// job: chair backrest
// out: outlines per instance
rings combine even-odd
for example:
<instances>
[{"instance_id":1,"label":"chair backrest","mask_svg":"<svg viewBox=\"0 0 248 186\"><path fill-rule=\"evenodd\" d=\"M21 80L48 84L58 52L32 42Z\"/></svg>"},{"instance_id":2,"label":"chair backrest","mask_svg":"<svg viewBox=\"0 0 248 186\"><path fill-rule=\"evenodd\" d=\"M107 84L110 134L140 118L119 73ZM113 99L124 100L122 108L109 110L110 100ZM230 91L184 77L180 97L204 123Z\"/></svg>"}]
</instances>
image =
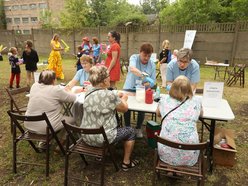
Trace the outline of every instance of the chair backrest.
<instances>
[{"instance_id":1,"label":"chair backrest","mask_svg":"<svg viewBox=\"0 0 248 186\"><path fill-rule=\"evenodd\" d=\"M180 143L174 142L169 140L156 135L156 137L155 137L158 143L160 143L168 146L171 147L178 149L187 150L199 150L204 151L202 150L207 149L208 145L208 142L201 143L195 144L190 144Z\"/></svg>"},{"instance_id":2,"label":"chair backrest","mask_svg":"<svg viewBox=\"0 0 248 186\"><path fill-rule=\"evenodd\" d=\"M197 88L195 92L197 94L203 94L204 89L202 88Z\"/></svg>"},{"instance_id":3,"label":"chair backrest","mask_svg":"<svg viewBox=\"0 0 248 186\"><path fill-rule=\"evenodd\" d=\"M5 89L10 99L10 111L12 112L16 112L20 114L21 114L21 112L20 105L18 105L17 100L15 98L16 95L18 95L28 92L30 89L30 87L24 87L16 89L9 90L11 89L5 88Z\"/></svg>"},{"instance_id":4,"label":"chair backrest","mask_svg":"<svg viewBox=\"0 0 248 186\"><path fill-rule=\"evenodd\" d=\"M73 135L73 133L83 134L90 135L102 135L104 139L104 143L105 145L109 145L109 144L106 133L105 132L104 127L102 126L98 128L82 128L72 125L68 123L67 124L65 120L62 120L62 124L63 122L64 127L68 134L70 139L72 140L75 145L76 141Z\"/></svg>"},{"instance_id":5,"label":"chair backrest","mask_svg":"<svg viewBox=\"0 0 248 186\"><path fill-rule=\"evenodd\" d=\"M47 132L49 131L53 134L55 134L55 132L45 112L40 115L33 116L29 116L21 115L22 114L11 112L10 110L6 112L8 113L8 114L14 123L23 134L24 132L24 130L21 124L22 123L25 121L31 121L33 122L38 121L36 122L41 121L45 121L47 125ZM15 131L15 126L14 129ZM39 124L38 122L37 124Z\"/></svg>"}]
</instances>

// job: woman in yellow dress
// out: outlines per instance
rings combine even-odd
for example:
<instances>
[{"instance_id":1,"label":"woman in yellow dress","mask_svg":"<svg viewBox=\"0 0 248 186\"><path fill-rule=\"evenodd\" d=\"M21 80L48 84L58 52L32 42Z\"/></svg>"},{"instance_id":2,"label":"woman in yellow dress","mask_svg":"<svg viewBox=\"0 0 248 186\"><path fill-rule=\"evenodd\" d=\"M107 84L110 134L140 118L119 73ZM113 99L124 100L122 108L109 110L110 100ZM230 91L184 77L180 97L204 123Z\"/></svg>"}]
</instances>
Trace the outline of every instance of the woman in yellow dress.
<instances>
[{"instance_id":1,"label":"woman in yellow dress","mask_svg":"<svg viewBox=\"0 0 248 186\"><path fill-rule=\"evenodd\" d=\"M51 52L48 59L48 64L49 62L47 69L52 70L56 73L56 78L58 79L62 79L63 81L64 77L62 65L62 60L61 56L60 51L63 51L64 49L60 44L59 39L59 35L55 33L52 39L50 44L52 52L51 50Z\"/></svg>"}]
</instances>

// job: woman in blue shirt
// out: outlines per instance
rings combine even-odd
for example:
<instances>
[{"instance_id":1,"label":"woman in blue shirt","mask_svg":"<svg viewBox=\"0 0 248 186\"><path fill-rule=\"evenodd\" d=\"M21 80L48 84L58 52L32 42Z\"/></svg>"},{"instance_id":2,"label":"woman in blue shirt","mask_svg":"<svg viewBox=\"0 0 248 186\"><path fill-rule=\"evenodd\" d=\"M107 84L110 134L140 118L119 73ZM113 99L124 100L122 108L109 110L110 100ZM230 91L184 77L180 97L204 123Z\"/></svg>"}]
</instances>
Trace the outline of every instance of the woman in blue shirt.
<instances>
[{"instance_id":1,"label":"woman in blue shirt","mask_svg":"<svg viewBox=\"0 0 248 186\"><path fill-rule=\"evenodd\" d=\"M92 67L93 61L91 57L87 55L82 55L80 59L80 62L83 68L84 69L81 69L77 71L75 76L74 77L66 86L66 90L71 90L79 81L80 86L82 86L84 88L85 81L88 81L89 73L88 73L91 67Z\"/></svg>"},{"instance_id":2,"label":"woman in blue shirt","mask_svg":"<svg viewBox=\"0 0 248 186\"><path fill-rule=\"evenodd\" d=\"M99 60L100 56L100 44L98 43L98 39L95 37L92 38L93 42L93 56L94 64L95 64L100 62L100 58Z\"/></svg>"}]
</instances>

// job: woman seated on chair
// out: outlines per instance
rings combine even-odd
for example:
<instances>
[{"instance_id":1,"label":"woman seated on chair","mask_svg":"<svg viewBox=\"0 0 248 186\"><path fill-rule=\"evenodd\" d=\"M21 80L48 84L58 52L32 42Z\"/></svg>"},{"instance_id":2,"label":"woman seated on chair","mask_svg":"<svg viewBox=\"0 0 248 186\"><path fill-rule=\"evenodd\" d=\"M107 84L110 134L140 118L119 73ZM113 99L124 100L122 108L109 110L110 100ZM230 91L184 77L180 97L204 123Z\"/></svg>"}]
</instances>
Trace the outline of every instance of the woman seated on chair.
<instances>
[{"instance_id":1,"label":"woman seated on chair","mask_svg":"<svg viewBox=\"0 0 248 186\"><path fill-rule=\"evenodd\" d=\"M160 137L165 138L174 142L190 144L199 143L199 141L196 124L202 110L201 102L198 98L193 96L193 94L189 79L184 76L178 76L172 84L169 94L161 98L159 105L157 109L157 114L163 118L168 112L170 112L165 118L162 123ZM160 159L166 163L173 165L182 165L193 166L197 161L199 155L199 151L189 151L174 149L164 145L158 143L158 152ZM175 110L172 109L176 108ZM173 110L172 112L169 111Z\"/></svg>"},{"instance_id":2,"label":"woman seated on chair","mask_svg":"<svg viewBox=\"0 0 248 186\"><path fill-rule=\"evenodd\" d=\"M76 100L76 95L68 92L63 89L57 85L55 85L56 75L54 71L46 70L41 72L39 77L39 81L33 84L30 90L30 94L29 101L27 107L26 115L32 116L35 115L39 115L45 112L55 132L63 128L62 120L65 119L69 123L74 124L75 122L73 118L64 116L61 112L63 106L63 102L72 103ZM41 122L39 126L36 121L35 123L29 122L24 123L24 127L33 132L41 134L46 134L46 123Z\"/></svg>"},{"instance_id":3,"label":"woman seated on chair","mask_svg":"<svg viewBox=\"0 0 248 186\"><path fill-rule=\"evenodd\" d=\"M110 87L110 79L109 74L105 66L95 66L90 69L89 74L89 80L93 87L86 92L85 98L83 106L84 110L84 113L81 125L82 128L99 128L100 126L104 127L109 143L116 143L120 141L124 141L124 156L122 164L122 170L126 171L136 166L139 162L136 160L132 160L130 159L132 151L134 146L135 140L135 130L131 127L118 127L115 113L116 111L125 113L128 109L127 101L128 97L127 95L122 93L118 93L107 89ZM103 136L98 136L94 137L87 135L83 136L86 143L93 146L101 146L103 143Z\"/></svg>"},{"instance_id":4,"label":"woman seated on chair","mask_svg":"<svg viewBox=\"0 0 248 186\"><path fill-rule=\"evenodd\" d=\"M79 81L80 86L82 86L82 89L74 91L75 92L77 93L85 90L86 86L86 83L88 86L88 83L89 71L93 64L93 60L90 56L86 55L82 55L80 58L81 66L82 64L82 69L81 69L76 72L76 74L72 80L66 85L65 90L70 91Z\"/></svg>"}]
</instances>

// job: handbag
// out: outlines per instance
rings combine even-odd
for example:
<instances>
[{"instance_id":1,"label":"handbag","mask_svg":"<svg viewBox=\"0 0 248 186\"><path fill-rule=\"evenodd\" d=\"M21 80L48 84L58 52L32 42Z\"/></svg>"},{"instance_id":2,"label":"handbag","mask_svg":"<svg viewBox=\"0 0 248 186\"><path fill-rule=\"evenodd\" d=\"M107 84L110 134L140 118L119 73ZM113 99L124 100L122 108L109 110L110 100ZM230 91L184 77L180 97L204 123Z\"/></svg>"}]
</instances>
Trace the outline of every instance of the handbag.
<instances>
[{"instance_id":1,"label":"handbag","mask_svg":"<svg viewBox=\"0 0 248 186\"><path fill-rule=\"evenodd\" d=\"M157 122L151 120L147 121L146 129L147 137L147 141L149 146L154 149L157 148L157 143L155 139L155 136L160 134L161 129L161 125L162 125L164 119L172 112L178 108L183 104L189 99L189 97L185 97L187 98L177 106L171 110L167 113L166 113L164 117L162 118L161 123L157 123Z\"/></svg>"}]
</instances>

